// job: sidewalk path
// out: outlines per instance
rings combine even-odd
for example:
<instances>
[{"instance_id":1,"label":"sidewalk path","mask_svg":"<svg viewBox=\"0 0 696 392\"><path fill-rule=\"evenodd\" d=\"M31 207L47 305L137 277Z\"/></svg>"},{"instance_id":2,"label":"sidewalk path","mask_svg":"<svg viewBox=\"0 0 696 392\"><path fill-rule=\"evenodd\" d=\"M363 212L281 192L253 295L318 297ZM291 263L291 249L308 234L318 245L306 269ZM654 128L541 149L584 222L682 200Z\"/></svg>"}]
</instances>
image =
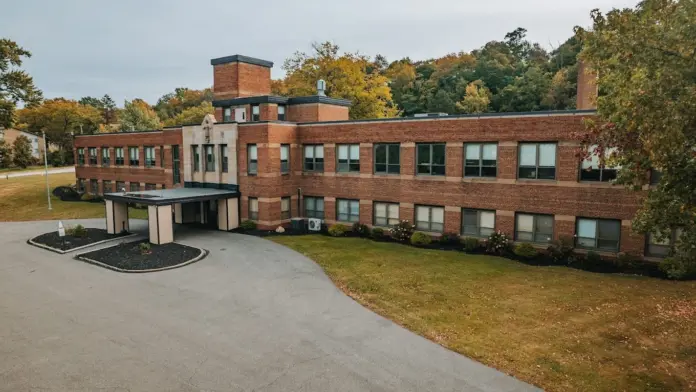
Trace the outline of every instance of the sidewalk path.
<instances>
[{"instance_id":1,"label":"sidewalk path","mask_svg":"<svg viewBox=\"0 0 696 392\"><path fill-rule=\"evenodd\" d=\"M0 179L6 179L18 177L32 176L39 175L43 176L46 172L43 170L33 170L31 171L21 171L0 173ZM49 174L68 173L75 171L75 166L69 167L55 168L49 169Z\"/></svg>"}]
</instances>

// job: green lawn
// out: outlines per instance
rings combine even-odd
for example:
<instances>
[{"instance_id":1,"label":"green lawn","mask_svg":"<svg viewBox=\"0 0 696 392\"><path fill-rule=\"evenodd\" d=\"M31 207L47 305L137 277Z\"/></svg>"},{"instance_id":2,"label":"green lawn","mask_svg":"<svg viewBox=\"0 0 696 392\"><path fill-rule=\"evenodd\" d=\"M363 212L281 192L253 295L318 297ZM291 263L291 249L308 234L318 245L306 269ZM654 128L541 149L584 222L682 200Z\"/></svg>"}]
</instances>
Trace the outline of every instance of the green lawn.
<instances>
[{"instance_id":1,"label":"green lawn","mask_svg":"<svg viewBox=\"0 0 696 392\"><path fill-rule=\"evenodd\" d=\"M51 195L52 205L52 211L48 211L47 206L45 176L27 176L7 179L0 179L0 221L21 221L96 218L104 217L105 212L103 203L73 202L64 202ZM49 181L52 189L57 186L75 184L75 173L49 174ZM130 218L141 219L147 219L147 210L135 209L131 208L129 212Z\"/></svg>"},{"instance_id":2,"label":"green lawn","mask_svg":"<svg viewBox=\"0 0 696 392\"><path fill-rule=\"evenodd\" d=\"M418 249L393 243L381 243L355 238L332 238L318 236L274 237L274 241L292 248L316 261L341 290L368 308L446 347L550 391L673 391L696 390L696 282L676 282L640 277L589 273L564 267L533 267L502 258L453 252Z\"/></svg>"}]
</instances>

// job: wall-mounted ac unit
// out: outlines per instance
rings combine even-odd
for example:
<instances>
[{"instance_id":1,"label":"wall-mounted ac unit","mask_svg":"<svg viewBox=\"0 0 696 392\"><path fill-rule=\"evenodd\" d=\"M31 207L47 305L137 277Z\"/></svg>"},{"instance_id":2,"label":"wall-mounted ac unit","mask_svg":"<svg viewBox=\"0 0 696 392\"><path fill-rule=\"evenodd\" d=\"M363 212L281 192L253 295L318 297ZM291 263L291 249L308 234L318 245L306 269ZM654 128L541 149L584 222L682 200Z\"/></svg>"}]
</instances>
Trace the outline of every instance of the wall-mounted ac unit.
<instances>
[{"instance_id":1,"label":"wall-mounted ac unit","mask_svg":"<svg viewBox=\"0 0 696 392\"><path fill-rule=\"evenodd\" d=\"M313 218L309 218L308 221L308 230L311 231L321 231L321 227L322 221L321 219Z\"/></svg>"}]
</instances>

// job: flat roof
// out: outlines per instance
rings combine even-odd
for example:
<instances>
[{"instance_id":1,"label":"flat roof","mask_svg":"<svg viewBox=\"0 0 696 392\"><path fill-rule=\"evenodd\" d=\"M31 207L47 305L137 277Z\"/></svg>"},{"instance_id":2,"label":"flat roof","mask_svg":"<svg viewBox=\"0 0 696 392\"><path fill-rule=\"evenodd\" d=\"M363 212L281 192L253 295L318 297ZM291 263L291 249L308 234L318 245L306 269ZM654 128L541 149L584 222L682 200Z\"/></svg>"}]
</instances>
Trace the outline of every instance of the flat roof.
<instances>
[{"instance_id":1,"label":"flat roof","mask_svg":"<svg viewBox=\"0 0 696 392\"><path fill-rule=\"evenodd\" d=\"M174 203L178 203L224 199L238 197L239 193L236 191L208 188L175 188L171 189L167 189L143 191L125 192L107 193L103 195L105 200L152 205L166 205Z\"/></svg>"}]
</instances>

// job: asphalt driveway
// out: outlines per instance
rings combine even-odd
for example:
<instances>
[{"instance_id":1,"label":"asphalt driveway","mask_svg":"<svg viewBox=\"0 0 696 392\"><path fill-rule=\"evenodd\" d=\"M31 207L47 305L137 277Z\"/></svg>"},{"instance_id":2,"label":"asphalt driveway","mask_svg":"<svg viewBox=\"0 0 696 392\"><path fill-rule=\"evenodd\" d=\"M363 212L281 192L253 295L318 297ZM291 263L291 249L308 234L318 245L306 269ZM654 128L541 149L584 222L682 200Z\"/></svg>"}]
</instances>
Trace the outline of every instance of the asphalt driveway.
<instances>
[{"instance_id":1,"label":"asphalt driveway","mask_svg":"<svg viewBox=\"0 0 696 392\"><path fill-rule=\"evenodd\" d=\"M209 250L211 255L199 262L179 269L149 274L122 274L72 259L72 255L59 255L27 245L27 238L55 229L56 222L33 222L25 223L0 223L0 391L378 391L533 391L537 389L434 344L365 309L336 289L316 264L296 252L263 239L221 232L179 231L177 241ZM89 227L103 227L105 220L82 221Z\"/></svg>"}]
</instances>

